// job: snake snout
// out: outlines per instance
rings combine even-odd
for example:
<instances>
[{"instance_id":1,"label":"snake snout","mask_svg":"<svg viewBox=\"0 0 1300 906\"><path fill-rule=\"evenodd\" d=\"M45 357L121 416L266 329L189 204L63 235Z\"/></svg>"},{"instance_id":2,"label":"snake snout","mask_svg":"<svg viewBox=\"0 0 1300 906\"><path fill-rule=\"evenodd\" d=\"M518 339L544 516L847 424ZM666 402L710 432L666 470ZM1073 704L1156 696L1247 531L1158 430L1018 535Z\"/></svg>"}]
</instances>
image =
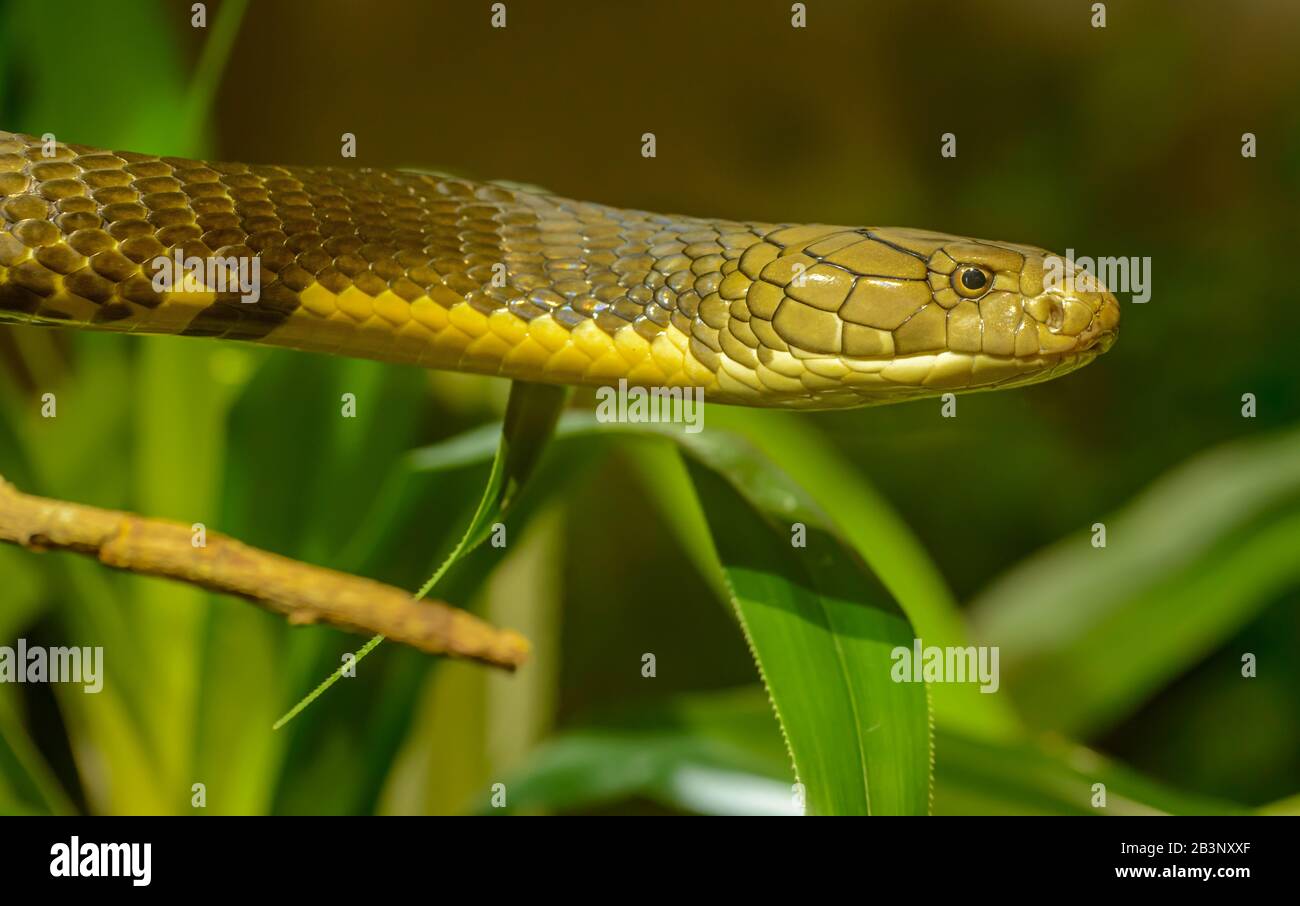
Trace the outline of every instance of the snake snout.
<instances>
[{"instance_id":1,"label":"snake snout","mask_svg":"<svg viewBox=\"0 0 1300 906\"><path fill-rule=\"evenodd\" d=\"M1098 354L1110 348L1116 338L1119 319L1119 305L1113 294L1102 288L1093 291L1063 292L1053 288L1024 301L1024 312L1038 325L1039 353L1050 355L1095 350Z\"/></svg>"},{"instance_id":2,"label":"snake snout","mask_svg":"<svg viewBox=\"0 0 1300 906\"><path fill-rule=\"evenodd\" d=\"M1108 351L1117 339L1120 310L1118 301L1112 293L1104 289L1094 294L1096 305L1093 316L1087 326L1079 335L1076 342L1079 350L1092 350L1099 354Z\"/></svg>"}]
</instances>

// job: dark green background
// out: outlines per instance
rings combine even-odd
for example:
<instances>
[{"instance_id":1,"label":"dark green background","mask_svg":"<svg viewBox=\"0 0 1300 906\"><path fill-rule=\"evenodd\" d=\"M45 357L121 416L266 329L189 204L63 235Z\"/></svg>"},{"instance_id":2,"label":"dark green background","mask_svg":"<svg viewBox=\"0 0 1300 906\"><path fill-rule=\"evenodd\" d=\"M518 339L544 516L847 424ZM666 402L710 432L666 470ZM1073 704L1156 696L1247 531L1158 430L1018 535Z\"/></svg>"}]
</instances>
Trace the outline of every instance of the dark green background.
<instances>
[{"instance_id":1,"label":"dark green background","mask_svg":"<svg viewBox=\"0 0 1300 906\"><path fill-rule=\"evenodd\" d=\"M962 601L1036 549L1103 518L1172 467L1221 442L1279 430L1300 422L1297 208L1300 186L1300 6L1281 2L1111 2L1106 29L1090 28L1087 2L809 2L808 29L792 30L788 2L508 2L509 28L490 30L486 2L255 2L245 16L203 128L187 131L181 111L204 36L189 27L189 3L120 3L131 23L110 34L88 4L0 3L0 126L110 147L145 133L151 153L204 153L251 162L337 164L340 133L356 134L361 165L429 167L543 185L560 194L623 206L743 219L911 226L1095 254L1151 257L1152 301L1125 307L1118 345L1083 372L1019 391L961 397L957 419L940 419L937 401L803 416L855 462L912 527ZM422 373L257 351L258 385L275 403L238 409L253 450L233 448L239 430L188 437L226 450L206 469L229 530L287 553L333 562L399 451L489 418L500 395L477 380L427 380ZM561 725L601 709L754 680L743 643L616 456L550 466L585 470L557 529L561 604L549 618L559 660L542 709ZM1172 785L1257 806L1300 789L1300 589L1290 588L1214 654L1093 744ZM409 732L401 716L373 715L384 689L358 682L319 701L289 756L279 810L370 810L392 754L374 741ZM186 341L86 337L28 340L29 330L0 329L6 409L18 414L47 383L109 378L160 342L184 346L164 360L209 353ZM344 462L321 466L303 399L366 379L394 401ZM393 583L416 584L469 504L432 488L390 554L352 565ZM465 710L445 723L430 770L452 792L428 794L425 809L455 808L458 785L472 788L480 751L446 734L475 734L476 677L446 695ZM142 494L86 466L79 481L37 487L53 495L189 518L190 492ZM301 679L272 696L268 711L284 710L353 641L318 630ZM84 805L59 721L28 701L35 734L75 799ZM123 420L102 452L125 475L148 437L131 432L131 384L115 395ZM1214 681L1245 650L1272 652L1262 694ZM338 799L312 797L362 754L376 780ZM60 638L57 582L51 579L23 632ZM386 676L421 675L427 664L409 652L381 651ZM289 509L246 499L266 486L293 500L285 485L315 503ZM650 685L627 667L645 651L659 652L660 678ZM379 723L351 733L336 726L363 712ZM958 158L940 158L940 134L957 134ZM1258 136L1258 158L1241 158L1242 132ZM657 134L657 158L640 157L641 133ZM273 619L249 616L258 631L283 641ZM1243 420L1240 399L1255 393L1259 417ZM189 408L181 390L147 404ZM18 466L0 453L0 471L18 480ZM303 541L302 521L312 519L315 542ZM176 430L208 431L182 418ZM146 374L166 380L167 361Z\"/></svg>"}]
</instances>

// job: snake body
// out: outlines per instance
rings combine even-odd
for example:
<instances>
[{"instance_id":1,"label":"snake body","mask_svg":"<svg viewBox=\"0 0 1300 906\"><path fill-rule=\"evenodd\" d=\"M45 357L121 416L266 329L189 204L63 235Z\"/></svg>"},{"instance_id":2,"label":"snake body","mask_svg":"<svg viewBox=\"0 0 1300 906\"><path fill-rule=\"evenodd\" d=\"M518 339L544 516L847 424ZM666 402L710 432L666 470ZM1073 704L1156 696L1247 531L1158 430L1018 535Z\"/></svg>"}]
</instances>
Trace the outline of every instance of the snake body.
<instances>
[{"instance_id":1,"label":"snake body","mask_svg":"<svg viewBox=\"0 0 1300 906\"><path fill-rule=\"evenodd\" d=\"M1039 382L1085 365L1114 341L1119 305L1107 290L1045 287L1045 250L909 229L759 223L664 215L575 201L522 187L399 170L289 167L207 162L90 148L0 132L0 321L233 339L430 367L565 384L700 387L711 400L749 405L832 408ZM261 285L256 301L245 301L239 290L194 280L159 291L156 270L179 251L184 259L258 261Z\"/></svg>"}]
</instances>

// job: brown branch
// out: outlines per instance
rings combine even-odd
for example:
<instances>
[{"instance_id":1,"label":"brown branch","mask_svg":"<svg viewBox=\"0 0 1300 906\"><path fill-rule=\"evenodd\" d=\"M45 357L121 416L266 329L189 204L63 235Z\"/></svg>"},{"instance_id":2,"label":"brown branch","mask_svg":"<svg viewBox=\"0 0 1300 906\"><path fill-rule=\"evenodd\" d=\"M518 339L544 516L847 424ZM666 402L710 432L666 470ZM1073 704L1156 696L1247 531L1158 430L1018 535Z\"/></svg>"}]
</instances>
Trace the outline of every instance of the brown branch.
<instances>
[{"instance_id":1,"label":"brown branch","mask_svg":"<svg viewBox=\"0 0 1300 906\"><path fill-rule=\"evenodd\" d=\"M0 476L0 541L17 544L34 551L69 550L97 557L104 565L136 573L173 579L249 600L300 625L322 622L351 631L381 635L425 652L469 659L512 670L525 662L530 647L526 639L511 630L498 629L468 613L441 602L415 601L409 592L371 580L314 566L250 547L217 533L208 535L205 547L194 547L191 526L22 494Z\"/></svg>"}]
</instances>

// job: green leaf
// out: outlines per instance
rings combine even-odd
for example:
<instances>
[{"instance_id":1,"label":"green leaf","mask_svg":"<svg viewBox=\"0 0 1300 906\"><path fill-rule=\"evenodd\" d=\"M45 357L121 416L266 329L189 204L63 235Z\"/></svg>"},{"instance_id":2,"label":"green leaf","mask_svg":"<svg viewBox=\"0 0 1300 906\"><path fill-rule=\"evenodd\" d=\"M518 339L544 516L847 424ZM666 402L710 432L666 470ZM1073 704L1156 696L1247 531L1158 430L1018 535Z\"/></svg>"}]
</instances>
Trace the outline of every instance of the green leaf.
<instances>
[{"instance_id":1,"label":"green leaf","mask_svg":"<svg viewBox=\"0 0 1300 906\"><path fill-rule=\"evenodd\" d=\"M459 542L415 595L420 600L431 592L451 567L470 553L489 537L495 524L501 521L522 486L532 472L554 432L561 411L568 398L569 388L513 381L503 427L490 474L476 511ZM274 730L283 727L343 676L345 665L340 667L275 723ZM378 635L371 638L356 654L353 664L358 663L383 642L383 636Z\"/></svg>"},{"instance_id":2,"label":"green leaf","mask_svg":"<svg viewBox=\"0 0 1300 906\"><path fill-rule=\"evenodd\" d=\"M717 433L676 436L693 461L690 470L734 604L792 754L797 777L804 786L809 814L926 814L929 809L931 753L930 716L925 685L893 682L891 651L912 646L915 631L886 589L837 535L827 517L798 486L750 446L730 435ZM794 547L792 525L806 527L806 547Z\"/></svg>"},{"instance_id":3,"label":"green leaf","mask_svg":"<svg viewBox=\"0 0 1300 906\"><path fill-rule=\"evenodd\" d=\"M36 746L25 731L17 713L17 696L6 689L0 696L0 815L34 814L70 814L75 811Z\"/></svg>"},{"instance_id":4,"label":"green leaf","mask_svg":"<svg viewBox=\"0 0 1300 906\"><path fill-rule=\"evenodd\" d=\"M25 79L5 127L35 134L54 133L59 140L167 154L193 155L197 150L178 126L184 111L185 82L181 46L174 33L189 27L187 10L158 3L85 4L70 0L47 0L41 3L11 3L1 34L7 32L9 40L4 62L12 61L13 72L40 76ZM50 34L58 34L65 46L78 48L52 65L48 56Z\"/></svg>"},{"instance_id":5,"label":"green leaf","mask_svg":"<svg viewBox=\"0 0 1300 906\"><path fill-rule=\"evenodd\" d=\"M786 412L758 412L731 407L710 408L710 424L743 436L788 473L833 521L838 532L868 564L905 611L926 646L962 648L970 646L969 634L955 599L939 571L909 527L865 477L802 418ZM982 694L976 684L942 683L930 686L937 725L988 738L1012 738L1020 732L1018 717L1001 696Z\"/></svg>"},{"instance_id":6,"label":"green leaf","mask_svg":"<svg viewBox=\"0 0 1300 906\"><path fill-rule=\"evenodd\" d=\"M1300 581L1300 559L1294 555L1300 542L1300 430L1277 436L1225 446L1200 456L1161 479L1121 512L1105 518L1107 547L1093 548L1089 533L1076 534L1028 559L995 582L972 606L971 615L982 639L1001 648L1002 679L1033 725L1079 734L1096 734L1130 714L1150 696L1232 636L1280 592Z\"/></svg>"},{"instance_id":7,"label":"green leaf","mask_svg":"<svg viewBox=\"0 0 1300 906\"><path fill-rule=\"evenodd\" d=\"M4 606L0 610L0 640L11 640L16 638L46 612L46 588L40 570L34 562L36 558L32 553L17 547L3 546L0 550L0 575L4 576Z\"/></svg>"},{"instance_id":8,"label":"green leaf","mask_svg":"<svg viewBox=\"0 0 1300 906\"><path fill-rule=\"evenodd\" d=\"M130 463L133 475L132 508L152 516L215 527L219 503L221 460L226 455L225 418L231 388L213 379L212 358L216 353L215 345L198 347L173 338L139 337L132 400L134 450ZM130 575L121 577L128 596L133 639L142 670L149 682L145 723L156 731L151 746L157 758L157 788L171 791L175 810L189 808L201 692L202 664L193 654L202 646L215 596L194 586Z\"/></svg>"},{"instance_id":9,"label":"green leaf","mask_svg":"<svg viewBox=\"0 0 1300 906\"><path fill-rule=\"evenodd\" d=\"M677 698L612 715L555 736L532 755L522 770L507 780L506 812L572 810L610 804L634 797L644 797L688 811L712 814L798 815L790 777L789 756L763 690L757 686ZM483 814L500 813L485 799L478 809Z\"/></svg>"},{"instance_id":10,"label":"green leaf","mask_svg":"<svg viewBox=\"0 0 1300 906\"><path fill-rule=\"evenodd\" d=\"M890 674L892 649L912 646L914 631L891 597L850 548L839 539L829 519L803 491L753 447L726 432L692 435L661 430L653 426L599 425L588 415L566 418L560 429L569 437L609 430L673 439L690 458L689 478L702 508L703 520L686 512L691 502L680 493L667 499L694 557L726 580L718 585L733 603L785 731L799 780L805 785L809 812L828 814L924 813L928 809L930 752L929 713L924 686L893 683ZM419 463L464 461L485 452L481 437L417 453ZM807 527L807 548L793 548L791 526L798 521Z\"/></svg>"},{"instance_id":11,"label":"green leaf","mask_svg":"<svg viewBox=\"0 0 1300 906\"><path fill-rule=\"evenodd\" d=\"M205 124L211 121L211 112L219 84L248 4L249 0L226 0L216 11L189 86L189 92L184 104L184 124L181 131L190 145L197 148L210 145L211 139Z\"/></svg>"},{"instance_id":12,"label":"green leaf","mask_svg":"<svg viewBox=\"0 0 1300 906\"><path fill-rule=\"evenodd\" d=\"M415 595L418 600L429 594L450 567L485 541L502 518L533 469L554 432L562 409L569 396L567 388L549 385L513 382L504 423L490 475L479 505L460 542Z\"/></svg>"},{"instance_id":13,"label":"green leaf","mask_svg":"<svg viewBox=\"0 0 1300 906\"><path fill-rule=\"evenodd\" d=\"M1052 736L1014 744L998 743L940 731L937 740L935 815L1201 815L1244 814L1246 809L1234 804L1169 788L1082 746ZM1103 791L1095 785L1104 786L1104 805L1092 805Z\"/></svg>"},{"instance_id":14,"label":"green leaf","mask_svg":"<svg viewBox=\"0 0 1300 906\"><path fill-rule=\"evenodd\" d=\"M602 716L551 738L508 782L507 812L536 812L609 806L635 798L647 798L667 806L709 814L791 814L787 757L765 696L757 686L717 692L697 693ZM1245 812L1239 806L1174 790L1108 760L1087 748L1055 739L1004 744L940 730L936 741L935 814L1073 814L1077 815L1234 814ZM1106 807L1093 808L1095 783L1106 785ZM1295 803L1281 802L1270 808L1280 814ZM485 800L479 811L497 813Z\"/></svg>"},{"instance_id":15,"label":"green leaf","mask_svg":"<svg viewBox=\"0 0 1300 906\"><path fill-rule=\"evenodd\" d=\"M1259 814L1277 816L1300 816L1300 793L1261 807L1257 810Z\"/></svg>"},{"instance_id":16,"label":"green leaf","mask_svg":"<svg viewBox=\"0 0 1300 906\"><path fill-rule=\"evenodd\" d=\"M833 522L837 533L853 547L895 597L926 644L942 647L967 647L970 635L950 590L918 539L877 490L801 418L787 413L717 406L709 409L710 434L718 429L741 436L783 469ZM975 684L938 684L930 688L938 724L988 738L1010 739L1020 733L1019 719L1002 697L981 694ZM412 455L417 468L432 468L483 461L490 455L495 436L492 426L484 426ZM668 434L646 426L597 423L589 412L566 412L555 433L560 441L593 435ZM671 472L659 461L642 469L647 476L645 484L667 519L684 535L692 530L683 522L679 493L663 486ZM698 546L686 543L688 555L695 556Z\"/></svg>"},{"instance_id":17,"label":"green leaf","mask_svg":"<svg viewBox=\"0 0 1300 906\"><path fill-rule=\"evenodd\" d=\"M377 412L416 410L414 392L420 377L403 369L386 369L373 364L217 345L224 366L219 371L240 390L225 425L228 449L220 484L223 491L222 510L212 517L208 528L304 561L330 564L347 531L341 524L361 510L380 478L375 468L396 458L412 437L409 418L396 418L388 431L376 431ZM280 617L226 598L216 598L197 652L203 669L202 692L193 774L209 788L207 811L219 814L265 813L271 808L290 739L266 731L305 682L325 671L326 649L337 645L336 634L324 628L290 629ZM345 391L357 394L357 418L340 418L340 397ZM242 758L233 761L225 753L235 748Z\"/></svg>"},{"instance_id":18,"label":"green leaf","mask_svg":"<svg viewBox=\"0 0 1300 906\"><path fill-rule=\"evenodd\" d=\"M33 471L26 457L20 434L16 431L8 413L0 411L0 476L22 490L31 493L34 485ZM15 394L15 409L18 397ZM7 397L4 402L10 402Z\"/></svg>"}]
</instances>

